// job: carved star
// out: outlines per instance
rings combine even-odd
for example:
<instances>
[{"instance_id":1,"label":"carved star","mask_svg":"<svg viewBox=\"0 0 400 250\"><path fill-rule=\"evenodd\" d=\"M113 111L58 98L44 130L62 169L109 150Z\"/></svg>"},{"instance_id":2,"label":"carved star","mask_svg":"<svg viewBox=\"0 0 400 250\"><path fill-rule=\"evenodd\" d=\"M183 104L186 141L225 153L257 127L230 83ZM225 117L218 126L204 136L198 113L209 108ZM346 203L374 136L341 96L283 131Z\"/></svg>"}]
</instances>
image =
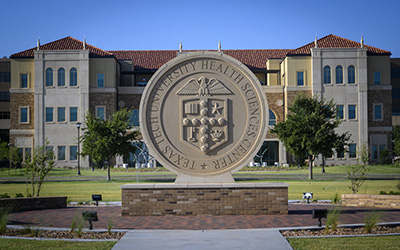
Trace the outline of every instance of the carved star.
<instances>
[{"instance_id":1,"label":"carved star","mask_svg":"<svg viewBox=\"0 0 400 250\"><path fill-rule=\"evenodd\" d=\"M223 107L221 105L220 107L218 103L215 103L213 107L212 108L212 114L218 113L216 114L221 114L221 111Z\"/></svg>"},{"instance_id":2,"label":"carved star","mask_svg":"<svg viewBox=\"0 0 400 250\"><path fill-rule=\"evenodd\" d=\"M205 163L201 165L202 170L207 170L207 166L208 167Z\"/></svg>"}]
</instances>

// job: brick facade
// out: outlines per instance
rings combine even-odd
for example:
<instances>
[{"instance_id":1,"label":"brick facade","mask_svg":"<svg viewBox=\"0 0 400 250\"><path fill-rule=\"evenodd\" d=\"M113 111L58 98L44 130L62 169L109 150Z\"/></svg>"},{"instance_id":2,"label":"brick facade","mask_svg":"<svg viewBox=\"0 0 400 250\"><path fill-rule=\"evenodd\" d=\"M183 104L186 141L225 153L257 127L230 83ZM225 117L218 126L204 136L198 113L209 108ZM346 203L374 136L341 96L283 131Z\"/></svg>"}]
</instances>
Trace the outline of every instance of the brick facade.
<instances>
[{"instance_id":1,"label":"brick facade","mask_svg":"<svg viewBox=\"0 0 400 250\"><path fill-rule=\"evenodd\" d=\"M174 184L134 184L122 185L122 216L146 216L169 215L254 215L277 214L288 214L288 184L282 183L273 183L239 184L190 184L186 185Z\"/></svg>"},{"instance_id":2,"label":"brick facade","mask_svg":"<svg viewBox=\"0 0 400 250\"><path fill-rule=\"evenodd\" d=\"M96 106L105 106L106 108L106 119L113 116L111 115L116 111L117 95L116 93L90 93L89 96L89 108L94 115Z\"/></svg>"},{"instance_id":3,"label":"brick facade","mask_svg":"<svg viewBox=\"0 0 400 250\"><path fill-rule=\"evenodd\" d=\"M368 123L369 127L388 126L392 126L392 91L390 90L368 90ZM374 116L373 105L375 104L382 104L383 106L383 120L381 121L374 121Z\"/></svg>"},{"instance_id":4,"label":"brick facade","mask_svg":"<svg viewBox=\"0 0 400 250\"><path fill-rule=\"evenodd\" d=\"M34 129L34 93L10 93L10 128L13 129ZM29 108L29 123L27 124L20 124L19 119L19 107L23 107L21 106L28 106Z\"/></svg>"},{"instance_id":5,"label":"brick facade","mask_svg":"<svg viewBox=\"0 0 400 250\"><path fill-rule=\"evenodd\" d=\"M378 195L358 194L342 194L342 206L368 207L383 208L400 209L400 196L398 195Z\"/></svg>"},{"instance_id":6,"label":"brick facade","mask_svg":"<svg viewBox=\"0 0 400 250\"><path fill-rule=\"evenodd\" d=\"M18 198L0 199L0 208L5 208L10 207L15 211L25 211L34 210L49 209L62 208L66 208L67 204L67 197L62 196L64 197L36 197Z\"/></svg>"},{"instance_id":7,"label":"brick facade","mask_svg":"<svg viewBox=\"0 0 400 250\"><path fill-rule=\"evenodd\" d=\"M141 94L127 94L119 93L118 99L118 103L121 104L123 104L123 108L132 109L139 109L140 102L141 98Z\"/></svg>"}]
</instances>

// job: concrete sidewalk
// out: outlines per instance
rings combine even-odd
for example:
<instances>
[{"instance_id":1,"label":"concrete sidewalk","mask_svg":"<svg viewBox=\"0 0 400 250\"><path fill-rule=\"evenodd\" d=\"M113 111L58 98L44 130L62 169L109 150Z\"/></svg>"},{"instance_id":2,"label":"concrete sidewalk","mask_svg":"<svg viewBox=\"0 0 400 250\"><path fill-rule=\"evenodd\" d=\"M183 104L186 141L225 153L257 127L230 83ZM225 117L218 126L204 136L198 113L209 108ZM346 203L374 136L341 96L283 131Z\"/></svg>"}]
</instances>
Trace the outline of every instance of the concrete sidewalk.
<instances>
[{"instance_id":1,"label":"concrete sidewalk","mask_svg":"<svg viewBox=\"0 0 400 250\"><path fill-rule=\"evenodd\" d=\"M266 250L270 249L277 250L290 250L292 249L289 243L280 233L278 229L234 229L230 230L132 230L127 232L123 237L112 249L113 250L141 249L152 250L170 249L179 250L237 250Z\"/></svg>"}]
</instances>

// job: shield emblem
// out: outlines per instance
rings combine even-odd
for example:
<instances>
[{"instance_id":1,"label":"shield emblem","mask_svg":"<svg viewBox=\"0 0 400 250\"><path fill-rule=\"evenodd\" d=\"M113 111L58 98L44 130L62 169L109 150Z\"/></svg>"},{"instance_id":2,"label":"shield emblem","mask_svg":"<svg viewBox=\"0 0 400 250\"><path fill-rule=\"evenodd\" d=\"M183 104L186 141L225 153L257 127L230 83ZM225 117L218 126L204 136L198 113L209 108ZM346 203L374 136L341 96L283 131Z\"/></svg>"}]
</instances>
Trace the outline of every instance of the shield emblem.
<instances>
[{"instance_id":1,"label":"shield emblem","mask_svg":"<svg viewBox=\"0 0 400 250\"><path fill-rule=\"evenodd\" d=\"M196 96L191 98L182 98L180 102L181 120L181 140L205 154L219 147L228 141L229 121L228 123L229 105L228 98L212 97L219 95L229 95L233 93L220 82L214 79L207 80L204 76L199 79L192 79L187 83L178 91L177 95Z\"/></svg>"}]
</instances>

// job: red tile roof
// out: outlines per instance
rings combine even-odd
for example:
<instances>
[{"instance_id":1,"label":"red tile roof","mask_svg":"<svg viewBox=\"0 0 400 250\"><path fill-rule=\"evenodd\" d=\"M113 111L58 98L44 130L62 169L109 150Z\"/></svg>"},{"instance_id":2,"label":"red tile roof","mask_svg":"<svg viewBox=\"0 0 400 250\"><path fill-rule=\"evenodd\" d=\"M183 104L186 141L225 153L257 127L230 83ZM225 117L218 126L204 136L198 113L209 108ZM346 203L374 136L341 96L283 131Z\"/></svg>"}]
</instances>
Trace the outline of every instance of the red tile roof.
<instances>
[{"instance_id":1,"label":"red tile roof","mask_svg":"<svg viewBox=\"0 0 400 250\"><path fill-rule=\"evenodd\" d=\"M162 51L109 51L119 60L132 60L136 70L137 69L157 69L170 60L176 57L178 52L177 50L164 50ZM248 67L252 69L261 69L266 67L265 63L269 59L279 59L284 57L290 50L279 49L275 50L223 50L224 54L231 56L244 64ZM184 50L184 52L194 52L197 50ZM209 51L217 51L215 50L206 50Z\"/></svg>"},{"instance_id":2,"label":"red tile roof","mask_svg":"<svg viewBox=\"0 0 400 250\"><path fill-rule=\"evenodd\" d=\"M331 34L329 35L317 40L317 47L320 48L354 48L361 47L361 44L357 42L347 39ZM311 55L311 51L310 49L315 47L315 44L316 43L312 42L308 44L298 48L291 51L287 54L288 56L293 55ZM368 55L389 55L392 54L388 51L376 48L371 46L365 45L363 46L368 49L367 50Z\"/></svg>"},{"instance_id":3,"label":"red tile roof","mask_svg":"<svg viewBox=\"0 0 400 250\"><path fill-rule=\"evenodd\" d=\"M40 50L82 50L83 48L83 42L69 36L46 44L40 46ZM86 44L86 50L87 48L90 52L90 57L114 57L111 53L98 48L88 44ZM38 49L35 47L12 55L11 54L10 58L33 58L34 56L34 51Z\"/></svg>"}]
</instances>

